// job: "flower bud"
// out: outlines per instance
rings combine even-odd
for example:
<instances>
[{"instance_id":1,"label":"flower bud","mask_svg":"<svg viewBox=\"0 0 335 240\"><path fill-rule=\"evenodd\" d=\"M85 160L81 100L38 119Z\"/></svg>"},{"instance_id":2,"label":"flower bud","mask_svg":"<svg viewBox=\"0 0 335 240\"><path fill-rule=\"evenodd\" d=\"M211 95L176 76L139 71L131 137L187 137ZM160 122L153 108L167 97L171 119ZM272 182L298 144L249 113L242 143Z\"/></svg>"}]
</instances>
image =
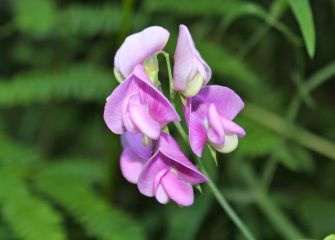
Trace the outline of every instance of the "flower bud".
<instances>
[{"instance_id":1,"label":"flower bud","mask_svg":"<svg viewBox=\"0 0 335 240\"><path fill-rule=\"evenodd\" d=\"M225 153L229 153L233 151L237 148L238 144L238 138L236 134L226 133L224 139L224 144L221 146L217 146L213 145L213 146L218 152Z\"/></svg>"},{"instance_id":2,"label":"flower bud","mask_svg":"<svg viewBox=\"0 0 335 240\"><path fill-rule=\"evenodd\" d=\"M154 84L156 86L157 86L158 80L158 75L159 69L157 57L156 55L150 57L145 60L143 65L146 72L150 79Z\"/></svg>"},{"instance_id":3,"label":"flower bud","mask_svg":"<svg viewBox=\"0 0 335 240\"><path fill-rule=\"evenodd\" d=\"M119 83L123 83L121 82L125 79L124 78L120 72L115 68L114 69L114 75L116 79Z\"/></svg>"},{"instance_id":4,"label":"flower bud","mask_svg":"<svg viewBox=\"0 0 335 240\"><path fill-rule=\"evenodd\" d=\"M199 73L195 75L194 78L187 82L187 86L185 90L181 93L186 97L192 97L196 95L200 90L202 87L204 83L204 79Z\"/></svg>"},{"instance_id":5,"label":"flower bud","mask_svg":"<svg viewBox=\"0 0 335 240\"><path fill-rule=\"evenodd\" d=\"M176 49L174 57L174 61L173 78L174 78L173 89L178 92L180 92L186 97L192 97L196 95L200 90L203 86L207 84L211 77L211 69L207 64L202 58L200 54L196 48L191 35L189 31L186 26L180 24L179 32Z\"/></svg>"}]
</instances>

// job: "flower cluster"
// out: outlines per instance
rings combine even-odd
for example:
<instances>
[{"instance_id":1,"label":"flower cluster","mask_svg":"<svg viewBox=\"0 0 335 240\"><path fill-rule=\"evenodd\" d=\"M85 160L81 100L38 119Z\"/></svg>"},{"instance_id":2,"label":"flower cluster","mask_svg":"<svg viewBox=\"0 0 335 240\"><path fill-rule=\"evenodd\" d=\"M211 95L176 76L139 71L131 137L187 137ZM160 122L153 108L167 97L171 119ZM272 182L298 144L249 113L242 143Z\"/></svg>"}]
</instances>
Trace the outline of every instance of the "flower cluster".
<instances>
[{"instance_id":1,"label":"flower cluster","mask_svg":"<svg viewBox=\"0 0 335 240\"><path fill-rule=\"evenodd\" d=\"M172 136L168 134L167 125L172 122L181 120L178 114L171 103L162 93L158 76L159 69L157 55L162 52L169 39L169 32L161 27L153 26L127 37L115 55L114 72L120 84L107 99L104 114L104 120L111 131L116 134L121 134L123 149L120 159L120 163L122 174L128 181L137 185L140 192L148 197L155 197L157 201L164 204L171 200L182 206L190 206L194 200L193 185L207 181L206 177L185 156ZM174 58L173 79L173 91L180 94L184 100L183 109L189 132L190 145L194 153L200 157L207 142L219 152L227 153L232 151L237 147L238 138L245 135L244 129L232 121L244 106L243 102L235 92L228 88L220 86L206 86L212 75L210 68L197 50L189 31L186 26L181 24Z\"/></svg>"}]
</instances>

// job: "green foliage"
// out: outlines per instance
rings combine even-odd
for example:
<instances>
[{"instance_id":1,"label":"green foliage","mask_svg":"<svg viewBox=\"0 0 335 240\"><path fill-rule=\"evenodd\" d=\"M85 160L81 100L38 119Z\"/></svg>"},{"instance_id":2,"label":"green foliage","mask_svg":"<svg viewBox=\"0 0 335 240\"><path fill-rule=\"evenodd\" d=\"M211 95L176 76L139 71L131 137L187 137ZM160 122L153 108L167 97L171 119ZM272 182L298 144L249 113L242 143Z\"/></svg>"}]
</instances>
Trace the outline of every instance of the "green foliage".
<instances>
[{"instance_id":1,"label":"green foliage","mask_svg":"<svg viewBox=\"0 0 335 240\"><path fill-rule=\"evenodd\" d=\"M53 71L52 73L43 71L32 72L15 76L9 82L0 82L0 106L26 105L36 103L42 103L54 100L79 99L83 101L103 101L115 84L112 74L101 68L93 65L83 64Z\"/></svg>"},{"instance_id":2,"label":"green foliage","mask_svg":"<svg viewBox=\"0 0 335 240\"><path fill-rule=\"evenodd\" d=\"M335 207L334 201L328 197L320 195L317 191L311 192L305 194L299 201L297 205L299 212L300 217L306 220L307 227L310 228L313 237L320 239L324 236L330 232L334 231Z\"/></svg>"},{"instance_id":3,"label":"green foliage","mask_svg":"<svg viewBox=\"0 0 335 240\"><path fill-rule=\"evenodd\" d=\"M289 4L300 27L306 46L308 53L311 58L314 56L315 52L315 29L314 25L313 16L310 5L309 0L288 0Z\"/></svg>"},{"instance_id":4,"label":"green foliage","mask_svg":"<svg viewBox=\"0 0 335 240\"><path fill-rule=\"evenodd\" d=\"M267 129L256 123L247 120L243 118L239 120L239 125L243 126L248 135L249 136L241 139L239 145L239 151L244 154L251 157L258 157L266 155L270 152L274 151L278 143L278 137L273 133Z\"/></svg>"},{"instance_id":5,"label":"green foliage","mask_svg":"<svg viewBox=\"0 0 335 240\"><path fill-rule=\"evenodd\" d=\"M28 35L32 34L36 37L46 37L49 35L54 35L60 33L68 35L78 34L87 36L91 36L102 33L105 34L110 34L118 30L120 23L120 9L115 5L108 4L100 5L86 5L72 4L63 9L58 9L55 4L54 0L14 0L12 4L15 16L15 23L19 30Z\"/></svg>"},{"instance_id":6,"label":"green foliage","mask_svg":"<svg viewBox=\"0 0 335 240\"><path fill-rule=\"evenodd\" d=\"M24 170L36 164L40 160L40 156L35 151L28 147L18 144L4 135L0 133L0 167L10 167L17 170Z\"/></svg>"},{"instance_id":7,"label":"green foliage","mask_svg":"<svg viewBox=\"0 0 335 240\"><path fill-rule=\"evenodd\" d=\"M94 183L101 183L105 181L106 173L101 163L95 162L91 160L82 158L76 158L60 159L57 161L46 164L41 163L41 158L35 151L31 149L16 143L3 135L1 135L0 142L1 149L0 154L0 200L2 215L17 237L26 240L37 240L41 239L59 240L66 239L66 234L62 224L63 221L60 213L53 209L47 201L39 196L34 195L30 189L30 184L23 179L32 177L32 182L34 186L54 200L56 204L63 206L75 220L81 224L87 229L88 235L96 237L99 239L145 239L141 229L132 219L113 207L105 200L101 196L97 196L95 192L92 188ZM34 176L29 175L33 170Z\"/></svg>"},{"instance_id":8,"label":"green foliage","mask_svg":"<svg viewBox=\"0 0 335 240\"><path fill-rule=\"evenodd\" d=\"M12 230L18 238L28 240L42 240L46 239L55 240L62 240L66 239L64 230L61 224L62 219L58 212L52 209L47 202L33 195L27 188L24 182L14 177L9 175L2 171L0 177L0 196L1 210L4 220L8 223Z\"/></svg>"},{"instance_id":9,"label":"green foliage","mask_svg":"<svg viewBox=\"0 0 335 240\"><path fill-rule=\"evenodd\" d=\"M232 78L237 81L250 87L260 87L262 83L261 79L247 66L236 57L230 54L221 46L216 45L210 42L202 42L198 40L197 45L199 49L203 54L204 59L208 59L208 64L210 64L212 68L216 73L221 75L225 77Z\"/></svg>"},{"instance_id":10,"label":"green foliage","mask_svg":"<svg viewBox=\"0 0 335 240\"><path fill-rule=\"evenodd\" d=\"M211 152L206 147L202 160L209 174L218 184L219 194L225 194L244 222L259 239L294 239L290 236L316 237L320 239L334 232L334 163L328 160L334 159L334 81L335 67L334 63L335 35L331 30L334 19L334 1L280 0L267 1L227 0L152 0L98 1L76 0L9 0L0 2L0 239L44 240L61 239L81 240L94 239L171 239L240 239L240 233L203 185L203 194L197 194L193 207L181 208L172 204L161 206L139 194L136 187L123 180L118 166L120 149L119 137L110 133L104 123L102 116L105 100L117 84L113 76L113 58L117 49L126 36L151 25L161 25L170 31L169 48L176 44L178 24L188 25L197 49L214 72L209 84L225 85L238 93L245 102L245 107L235 121L247 131L246 137L239 139L239 146L234 154L227 155L216 153L219 167L215 166ZM167 81L166 67L163 58L159 58L162 87ZM304 41L309 56L314 57L316 36L319 48L313 62L306 57L301 46ZM181 148L190 154L189 146L180 142ZM171 126L170 132L179 141L180 137ZM172 60L174 48L169 54ZM188 154L191 161L194 155Z\"/></svg>"},{"instance_id":11,"label":"green foliage","mask_svg":"<svg viewBox=\"0 0 335 240\"><path fill-rule=\"evenodd\" d=\"M63 168L55 169L53 167L41 172L37 179L38 188L67 210L86 230L90 236L105 240L120 239L144 239L141 229L128 217L116 209L111 207L107 202L95 194L86 182L88 180L87 175L91 173L82 171L81 182L76 179L78 175L68 171L63 171Z\"/></svg>"},{"instance_id":12,"label":"green foliage","mask_svg":"<svg viewBox=\"0 0 335 240\"><path fill-rule=\"evenodd\" d=\"M200 226L204 220L210 209L210 204L213 200L211 194L210 196L208 191L204 191L204 192L198 195L196 200L194 204L191 208L182 209L180 212L180 208L175 207L170 207L168 210L168 218L169 222L168 229L168 233L166 237L167 240L189 240L194 239Z\"/></svg>"},{"instance_id":13,"label":"green foliage","mask_svg":"<svg viewBox=\"0 0 335 240\"><path fill-rule=\"evenodd\" d=\"M262 19L266 19L267 13L261 6L252 2L244 1L229 1L212 0L210 4L205 0L199 0L196 5L190 0L171 1L165 0L147 0L145 6L149 11L166 11L174 13L182 14L186 14L191 16L198 15L223 15L224 20L226 25L228 25L238 18L250 15L258 17Z\"/></svg>"},{"instance_id":14,"label":"green foliage","mask_svg":"<svg viewBox=\"0 0 335 240\"><path fill-rule=\"evenodd\" d=\"M90 36L98 34L110 34L117 31L120 25L120 10L117 6L109 4L90 6L81 5L77 4L68 6L64 9L59 12L58 21L59 27L61 32L65 34L77 34Z\"/></svg>"},{"instance_id":15,"label":"green foliage","mask_svg":"<svg viewBox=\"0 0 335 240\"><path fill-rule=\"evenodd\" d=\"M56 25L56 17L57 11L53 0L14 0L10 2L13 4L13 7L15 19L14 20L18 28L23 32L27 34L30 34L37 37L42 37L50 33Z\"/></svg>"},{"instance_id":16,"label":"green foliage","mask_svg":"<svg viewBox=\"0 0 335 240\"><path fill-rule=\"evenodd\" d=\"M243 154L251 158L263 157L271 153L276 157L277 157L281 164L294 171L303 171L310 172L313 170L314 166L313 158L311 156L308 151L293 143L281 143L280 139L277 135L261 125L243 118L239 120L239 124L244 127L247 133L247 137L240 140L239 148L238 151Z\"/></svg>"}]
</instances>

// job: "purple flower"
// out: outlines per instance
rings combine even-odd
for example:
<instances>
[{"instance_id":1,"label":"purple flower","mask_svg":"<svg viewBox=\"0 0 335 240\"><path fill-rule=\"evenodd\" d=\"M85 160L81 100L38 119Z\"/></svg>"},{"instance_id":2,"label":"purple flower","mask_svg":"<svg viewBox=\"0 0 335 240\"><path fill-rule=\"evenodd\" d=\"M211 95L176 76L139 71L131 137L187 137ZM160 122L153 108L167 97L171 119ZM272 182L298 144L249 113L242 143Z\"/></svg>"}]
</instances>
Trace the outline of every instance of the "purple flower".
<instances>
[{"instance_id":1,"label":"purple flower","mask_svg":"<svg viewBox=\"0 0 335 240\"><path fill-rule=\"evenodd\" d=\"M121 171L124 177L130 182L136 184L139 176L145 164L152 156L153 146L151 141L145 146L142 141L143 137L141 133L134 134L127 132L122 135L121 141L122 141L123 150L120 159L120 163Z\"/></svg>"},{"instance_id":2,"label":"purple flower","mask_svg":"<svg viewBox=\"0 0 335 240\"><path fill-rule=\"evenodd\" d=\"M137 64L143 64L145 60L149 59L164 48L169 38L169 32L165 29L161 27L157 26L153 26L147 28L140 32L131 35L127 37L117 52L115 56L114 64L115 70L115 75L119 78L126 78L132 73L134 69Z\"/></svg>"},{"instance_id":3,"label":"purple flower","mask_svg":"<svg viewBox=\"0 0 335 240\"><path fill-rule=\"evenodd\" d=\"M207 142L213 146L218 151L225 153L231 152L237 147L238 141L238 137L243 137L245 133L244 129L232 121L244 106L244 104L240 97L232 90L228 88L214 85L215 86L209 86L202 88L200 92L195 97L187 99L186 107L184 105L184 111L189 130L189 137L191 148L196 155L201 156L206 143Z\"/></svg>"},{"instance_id":4,"label":"purple flower","mask_svg":"<svg viewBox=\"0 0 335 240\"><path fill-rule=\"evenodd\" d=\"M155 196L159 203L166 204L170 199L182 206L188 206L193 204L194 197L192 184L202 183L207 181L207 179L186 157L181 151L178 145L172 137L166 133L162 132L156 146L155 154L146 162L138 178L138 187L141 193L150 197Z\"/></svg>"},{"instance_id":5,"label":"purple flower","mask_svg":"<svg viewBox=\"0 0 335 240\"><path fill-rule=\"evenodd\" d=\"M131 75L115 89L107 99L104 114L104 119L110 130L116 134L122 134L127 131L133 133L143 133L144 136L153 139L158 139L162 128L171 121L180 121L180 117L166 97L154 87L152 83L146 74L144 69L141 65L137 65Z\"/></svg>"},{"instance_id":6,"label":"purple flower","mask_svg":"<svg viewBox=\"0 0 335 240\"><path fill-rule=\"evenodd\" d=\"M174 67L173 71L174 83L173 90L180 92L187 97L191 97L196 95L203 86L207 84L211 77L212 73L210 68L207 64L202 58L196 48L190 33L187 27L183 25L180 25L179 30L179 34L175 53L174 58Z\"/></svg>"}]
</instances>

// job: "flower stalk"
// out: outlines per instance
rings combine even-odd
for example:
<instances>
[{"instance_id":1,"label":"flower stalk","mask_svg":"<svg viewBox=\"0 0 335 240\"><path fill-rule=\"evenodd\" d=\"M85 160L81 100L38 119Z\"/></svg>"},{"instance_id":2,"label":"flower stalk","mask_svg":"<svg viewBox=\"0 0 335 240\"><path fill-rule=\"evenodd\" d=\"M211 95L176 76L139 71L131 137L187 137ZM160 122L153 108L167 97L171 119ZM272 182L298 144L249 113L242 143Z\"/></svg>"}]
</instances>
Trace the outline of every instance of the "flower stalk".
<instances>
[{"instance_id":1,"label":"flower stalk","mask_svg":"<svg viewBox=\"0 0 335 240\"><path fill-rule=\"evenodd\" d=\"M227 214L237 227L248 240L254 240L256 239L251 232L228 202L222 192L218 188L215 183L211 178L208 173L200 157L196 157L200 169L207 178L209 188L222 208ZM173 106L175 107L175 94L173 90L173 79L171 69L171 65L168 53L161 52L164 56L166 61L168 72L169 83L170 89L170 99ZM186 145L188 143L188 136L186 132L183 128L180 122L173 122L178 132L181 136ZM212 157L217 166L216 152L209 146L208 146Z\"/></svg>"}]
</instances>

